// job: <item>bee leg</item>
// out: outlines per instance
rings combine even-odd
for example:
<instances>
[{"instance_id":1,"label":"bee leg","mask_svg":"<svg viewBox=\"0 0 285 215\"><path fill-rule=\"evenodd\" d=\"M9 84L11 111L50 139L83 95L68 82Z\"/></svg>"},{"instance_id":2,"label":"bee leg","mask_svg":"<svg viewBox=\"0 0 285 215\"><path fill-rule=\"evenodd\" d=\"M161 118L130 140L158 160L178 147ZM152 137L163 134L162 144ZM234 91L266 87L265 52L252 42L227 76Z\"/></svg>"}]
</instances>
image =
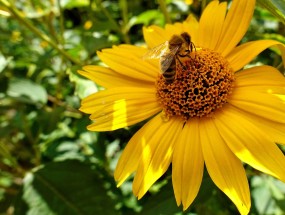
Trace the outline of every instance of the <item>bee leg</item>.
<instances>
[{"instance_id":1,"label":"bee leg","mask_svg":"<svg viewBox=\"0 0 285 215\"><path fill-rule=\"evenodd\" d=\"M187 122L186 120L183 124L182 129L183 129ZM187 120L188 120L188 119L187 118Z\"/></svg>"}]
</instances>

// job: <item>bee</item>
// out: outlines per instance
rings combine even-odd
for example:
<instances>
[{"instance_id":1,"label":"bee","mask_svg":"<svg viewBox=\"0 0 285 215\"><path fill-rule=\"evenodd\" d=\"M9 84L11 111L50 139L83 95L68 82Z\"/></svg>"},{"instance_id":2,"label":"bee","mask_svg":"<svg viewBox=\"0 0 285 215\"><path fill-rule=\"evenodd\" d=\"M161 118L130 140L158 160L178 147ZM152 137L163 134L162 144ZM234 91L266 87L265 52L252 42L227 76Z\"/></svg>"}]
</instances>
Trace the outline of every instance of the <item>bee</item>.
<instances>
[{"instance_id":1,"label":"bee","mask_svg":"<svg viewBox=\"0 0 285 215\"><path fill-rule=\"evenodd\" d=\"M153 48L146 53L143 57L143 59L155 59L159 58L160 60L160 70L165 80L168 84L172 83L175 79L176 75L176 65L178 61L182 67L183 68L184 67L180 59L186 57L190 57L190 53L195 49L195 45L194 44L191 40L191 36L186 32L183 33L179 35L173 35L170 40L163 43Z\"/></svg>"}]
</instances>

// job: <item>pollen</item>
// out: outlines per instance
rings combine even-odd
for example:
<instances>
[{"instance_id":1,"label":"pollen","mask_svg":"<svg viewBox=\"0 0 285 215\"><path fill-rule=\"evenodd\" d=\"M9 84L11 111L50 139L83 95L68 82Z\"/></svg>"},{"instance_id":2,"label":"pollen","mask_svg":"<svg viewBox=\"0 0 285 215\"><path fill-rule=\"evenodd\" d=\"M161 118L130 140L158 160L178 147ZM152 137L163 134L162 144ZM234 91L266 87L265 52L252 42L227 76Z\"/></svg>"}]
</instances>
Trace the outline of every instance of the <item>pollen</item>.
<instances>
[{"instance_id":1,"label":"pollen","mask_svg":"<svg viewBox=\"0 0 285 215\"><path fill-rule=\"evenodd\" d=\"M218 53L207 49L202 49L197 51L193 51L190 55L179 58L176 62L176 71L175 78L172 83L167 83L162 75L159 75L156 84L158 101L162 106L164 115L168 118L175 116L179 117L186 121L190 118L197 117L212 116L215 110L219 109L226 103L233 89L235 77L234 78L234 73L227 60Z\"/></svg>"}]
</instances>

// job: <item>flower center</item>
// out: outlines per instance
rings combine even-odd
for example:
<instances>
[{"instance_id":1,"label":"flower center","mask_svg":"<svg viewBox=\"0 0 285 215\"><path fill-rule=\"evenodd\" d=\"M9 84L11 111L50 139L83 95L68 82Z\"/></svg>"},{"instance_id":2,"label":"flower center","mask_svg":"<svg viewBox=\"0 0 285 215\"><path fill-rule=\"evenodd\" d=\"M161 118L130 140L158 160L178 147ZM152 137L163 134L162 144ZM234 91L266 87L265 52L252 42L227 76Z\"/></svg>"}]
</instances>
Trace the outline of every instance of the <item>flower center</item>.
<instances>
[{"instance_id":1,"label":"flower center","mask_svg":"<svg viewBox=\"0 0 285 215\"><path fill-rule=\"evenodd\" d=\"M160 75L156 83L158 102L162 105L164 118L168 119L173 116L179 116L186 121L192 117L197 117L210 116L217 109L222 107L222 105L226 103L228 98L232 91L234 83L234 73L227 60L218 53L207 49L200 49L202 50L192 52L191 56L181 57L176 60L175 77L171 83L165 79L165 75Z\"/></svg>"}]
</instances>

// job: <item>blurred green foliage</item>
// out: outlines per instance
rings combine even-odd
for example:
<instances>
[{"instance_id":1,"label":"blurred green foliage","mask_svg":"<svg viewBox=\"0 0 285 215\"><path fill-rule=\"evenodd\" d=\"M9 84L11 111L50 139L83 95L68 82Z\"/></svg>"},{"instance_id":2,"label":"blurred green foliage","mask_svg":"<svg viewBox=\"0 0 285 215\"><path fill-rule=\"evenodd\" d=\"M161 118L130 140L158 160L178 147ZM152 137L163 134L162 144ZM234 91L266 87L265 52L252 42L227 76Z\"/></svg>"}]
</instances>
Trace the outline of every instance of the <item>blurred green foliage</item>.
<instances>
[{"instance_id":1,"label":"blurred green foliage","mask_svg":"<svg viewBox=\"0 0 285 215\"><path fill-rule=\"evenodd\" d=\"M99 133L86 131L86 127L90 122L87 116L78 111L81 99L101 87L79 76L76 72L83 65L100 63L95 53L100 49L123 43L143 44L142 26L154 24L162 26L166 23L166 14L162 12L159 2L148 0L129 1L125 0L114 1L90 0L10 0L0 0L0 156L0 214L32 215L73 214L93 215L98 214L139 214L143 215L168 214L237 214L236 208L224 194L215 187L206 173L199 195L191 207L184 213L181 208L176 206L171 185L171 169L167 172L142 200L137 201L131 191L131 181L126 182L121 188L117 188L113 178L113 172L119 155L129 139L140 127L143 123L131 127L110 132ZM279 181L255 171L247 167L252 193L252 214L285 214L285 185ZM243 41L259 39L274 39L285 43L284 10L284 1L280 0L271 1L259 0L260 5L268 9L257 7L249 30ZM190 6L184 0L166 0L167 17L173 22L182 21L191 13L199 17L207 1L194 0ZM275 49L264 51L252 64L270 64L282 70L280 57Z\"/></svg>"}]
</instances>

